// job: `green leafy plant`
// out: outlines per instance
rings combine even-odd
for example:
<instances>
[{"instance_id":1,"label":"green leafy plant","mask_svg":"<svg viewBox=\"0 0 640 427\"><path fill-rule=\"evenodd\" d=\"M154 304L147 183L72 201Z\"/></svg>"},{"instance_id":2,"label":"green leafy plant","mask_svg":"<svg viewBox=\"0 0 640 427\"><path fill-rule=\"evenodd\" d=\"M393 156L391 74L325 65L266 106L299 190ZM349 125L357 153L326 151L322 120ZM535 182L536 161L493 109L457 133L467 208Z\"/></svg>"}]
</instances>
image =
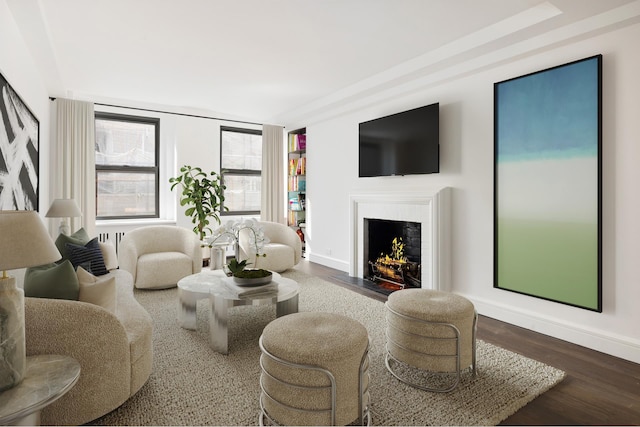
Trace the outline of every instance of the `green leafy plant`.
<instances>
[{"instance_id":1,"label":"green leafy plant","mask_svg":"<svg viewBox=\"0 0 640 427\"><path fill-rule=\"evenodd\" d=\"M232 258L227 264L227 266L232 275L235 275L241 272L249 265L250 265L247 260L239 261L235 258Z\"/></svg>"},{"instance_id":2,"label":"green leafy plant","mask_svg":"<svg viewBox=\"0 0 640 427\"><path fill-rule=\"evenodd\" d=\"M192 230L199 236L200 240L204 240L207 231L212 231L209 226L211 217L219 224L221 223L219 215L223 208L224 196L223 191L226 187L221 182L220 176L214 170L208 174L203 172L201 168L186 165L180 168L180 175L170 178L171 190L173 190L176 186L180 186L182 190L180 201L180 206L189 206L185 211L185 215L192 218L192 223L196 225Z\"/></svg>"}]
</instances>

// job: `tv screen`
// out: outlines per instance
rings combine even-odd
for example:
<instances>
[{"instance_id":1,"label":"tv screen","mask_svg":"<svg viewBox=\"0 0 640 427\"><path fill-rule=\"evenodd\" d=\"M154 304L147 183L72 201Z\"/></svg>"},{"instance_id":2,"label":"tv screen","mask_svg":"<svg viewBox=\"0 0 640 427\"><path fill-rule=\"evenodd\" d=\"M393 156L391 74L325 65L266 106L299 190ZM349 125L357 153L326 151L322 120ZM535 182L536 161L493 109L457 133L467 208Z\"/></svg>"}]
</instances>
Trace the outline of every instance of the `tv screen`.
<instances>
[{"instance_id":1,"label":"tv screen","mask_svg":"<svg viewBox=\"0 0 640 427\"><path fill-rule=\"evenodd\" d=\"M384 176L439 173L439 103L433 104L402 112L365 122L359 124L359 177Z\"/></svg>"}]
</instances>

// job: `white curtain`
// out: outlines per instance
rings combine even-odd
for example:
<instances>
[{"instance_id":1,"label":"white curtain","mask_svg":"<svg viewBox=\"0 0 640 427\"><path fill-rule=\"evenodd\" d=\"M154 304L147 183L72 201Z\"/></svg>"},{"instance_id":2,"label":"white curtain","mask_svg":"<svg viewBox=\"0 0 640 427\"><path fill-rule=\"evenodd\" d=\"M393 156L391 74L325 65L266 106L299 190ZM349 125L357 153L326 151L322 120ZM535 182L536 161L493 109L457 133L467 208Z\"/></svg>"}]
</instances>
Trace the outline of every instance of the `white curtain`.
<instances>
[{"instance_id":1,"label":"white curtain","mask_svg":"<svg viewBox=\"0 0 640 427\"><path fill-rule=\"evenodd\" d=\"M262 156L261 201L261 220L281 223L286 225L286 219L284 207L284 137L283 127L271 125L263 125L262 136Z\"/></svg>"},{"instance_id":2,"label":"white curtain","mask_svg":"<svg viewBox=\"0 0 640 427\"><path fill-rule=\"evenodd\" d=\"M56 118L56 137L53 151L52 180L53 198L74 198L82 213L82 218L70 218L70 232L73 233L83 226L89 236L95 236L96 219L95 170L95 130L94 107L93 103L58 98L54 101Z\"/></svg>"}]
</instances>

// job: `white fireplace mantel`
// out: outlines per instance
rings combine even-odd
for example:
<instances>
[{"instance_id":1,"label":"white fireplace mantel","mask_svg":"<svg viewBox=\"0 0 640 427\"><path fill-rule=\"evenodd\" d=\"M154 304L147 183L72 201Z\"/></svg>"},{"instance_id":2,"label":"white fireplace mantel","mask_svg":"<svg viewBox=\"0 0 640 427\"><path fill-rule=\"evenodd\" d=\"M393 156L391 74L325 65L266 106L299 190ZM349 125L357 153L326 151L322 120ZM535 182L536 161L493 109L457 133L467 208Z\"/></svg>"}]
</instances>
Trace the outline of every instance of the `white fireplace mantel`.
<instances>
[{"instance_id":1,"label":"white fireplace mantel","mask_svg":"<svg viewBox=\"0 0 640 427\"><path fill-rule=\"evenodd\" d=\"M446 187L435 190L424 190L408 192L354 194L350 196L350 255L349 274L353 277L364 278L364 219L377 219L414 222L421 223L421 236L422 288L444 290L449 289L450 272L449 199L450 188Z\"/></svg>"}]
</instances>

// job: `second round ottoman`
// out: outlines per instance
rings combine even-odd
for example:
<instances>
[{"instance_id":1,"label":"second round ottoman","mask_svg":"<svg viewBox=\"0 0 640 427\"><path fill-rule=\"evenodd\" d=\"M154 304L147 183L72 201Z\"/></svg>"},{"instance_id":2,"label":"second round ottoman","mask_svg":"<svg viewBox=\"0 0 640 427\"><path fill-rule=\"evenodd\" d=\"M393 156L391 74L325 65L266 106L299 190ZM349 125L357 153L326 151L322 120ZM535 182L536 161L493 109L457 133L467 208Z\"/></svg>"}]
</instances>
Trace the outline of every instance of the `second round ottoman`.
<instances>
[{"instance_id":1,"label":"second round ottoman","mask_svg":"<svg viewBox=\"0 0 640 427\"><path fill-rule=\"evenodd\" d=\"M268 422L283 425L346 425L359 420L363 423L368 417L368 356L369 340L366 328L355 320L338 314L314 312L303 312L286 315L275 320L266 326L259 341L262 354L260 359L261 369L260 423Z\"/></svg>"},{"instance_id":2,"label":"second round ottoman","mask_svg":"<svg viewBox=\"0 0 640 427\"><path fill-rule=\"evenodd\" d=\"M387 332L386 363L388 370L399 379L411 385L425 390L445 392L454 389L460 381L461 371L470 368L475 375L475 336L477 315L473 305L468 299L452 293L425 289L405 289L391 293L386 303ZM439 378L431 384L420 381L426 376L412 373L396 362L434 374Z\"/></svg>"}]
</instances>

